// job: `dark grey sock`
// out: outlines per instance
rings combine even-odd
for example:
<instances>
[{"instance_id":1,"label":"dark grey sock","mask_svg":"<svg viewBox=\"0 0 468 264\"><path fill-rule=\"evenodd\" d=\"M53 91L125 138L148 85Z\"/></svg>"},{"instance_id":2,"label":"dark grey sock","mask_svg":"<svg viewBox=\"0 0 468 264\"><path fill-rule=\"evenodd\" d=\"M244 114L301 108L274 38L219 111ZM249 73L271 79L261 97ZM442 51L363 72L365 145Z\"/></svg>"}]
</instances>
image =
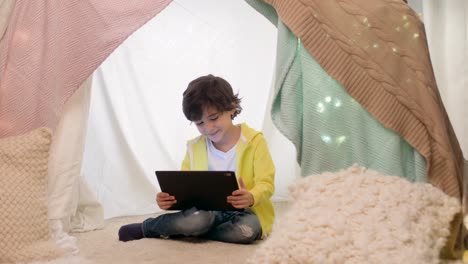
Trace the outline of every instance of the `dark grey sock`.
<instances>
[{"instance_id":1,"label":"dark grey sock","mask_svg":"<svg viewBox=\"0 0 468 264\"><path fill-rule=\"evenodd\" d=\"M144 237L142 227L142 223L133 223L135 224L130 224L122 226L119 230L118 234L119 236L119 240L124 242L141 239Z\"/></svg>"}]
</instances>

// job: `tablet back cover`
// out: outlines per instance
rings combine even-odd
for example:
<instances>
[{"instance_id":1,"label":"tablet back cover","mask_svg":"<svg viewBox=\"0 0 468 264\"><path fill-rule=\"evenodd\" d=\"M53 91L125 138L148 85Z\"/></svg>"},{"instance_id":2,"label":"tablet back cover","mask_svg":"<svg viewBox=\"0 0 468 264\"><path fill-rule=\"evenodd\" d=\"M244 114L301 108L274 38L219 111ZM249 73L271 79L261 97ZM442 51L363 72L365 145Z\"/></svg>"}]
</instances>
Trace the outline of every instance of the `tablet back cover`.
<instances>
[{"instance_id":1,"label":"tablet back cover","mask_svg":"<svg viewBox=\"0 0 468 264\"><path fill-rule=\"evenodd\" d=\"M227 196L231 195L233 191L239 188L234 171L155 171L162 192L175 196L177 203L167 210L183 210L195 207L200 210L212 210L216 211L229 210L240 210L235 208L227 202Z\"/></svg>"}]
</instances>

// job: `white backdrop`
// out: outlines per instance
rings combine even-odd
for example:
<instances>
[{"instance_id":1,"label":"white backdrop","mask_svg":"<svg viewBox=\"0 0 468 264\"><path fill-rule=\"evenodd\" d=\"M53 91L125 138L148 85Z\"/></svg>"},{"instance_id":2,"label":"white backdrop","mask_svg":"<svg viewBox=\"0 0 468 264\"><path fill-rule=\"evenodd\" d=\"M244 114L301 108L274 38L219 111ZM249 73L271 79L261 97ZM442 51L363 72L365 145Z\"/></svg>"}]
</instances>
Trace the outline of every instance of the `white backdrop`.
<instances>
[{"instance_id":1,"label":"white backdrop","mask_svg":"<svg viewBox=\"0 0 468 264\"><path fill-rule=\"evenodd\" d=\"M183 92L192 79L210 73L224 77L242 97L243 112L233 121L246 123L258 130L274 127L264 118L269 116L267 106L275 62L276 46L276 28L261 15L243 1L196 0L179 0L174 2L154 19L134 34L106 60L94 75L89 123L82 172L104 207L106 218L122 215L144 214L158 211L154 201L155 194L158 190L154 170L179 169L185 153L186 140L198 135L197 128L184 118L181 106ZM294 147L275 130L264 130L277 167L275 200L287 199L287 185L297 176ZM272 136L280 138L271 141Z\"/></svg>"},{"instance_id":2,"label":"white backdrop","mask_svg":"<svg viewBox=\"0 0 468 264\"><path fill-rule=\"evenodd\" d=\"M182 94L189 81L201 75L212 73L226 78L243 99L242 104L244 110L235 122L246 122L266 135L277 168L275 200L288 199L287 187L299 174L295 159L295 148L272 126L268 109L276 52L276 28L261 15L243 1L219 0L176 0L158 16L134 34L106 60L94 75L90 113L82 173L104 207L105 218L123 215L145 214L159 211L154 201L155 192L159 191L154 173L156 169L178 169L185 152L185 141L199 134L194 125L190 125L183 115L181 109ZM466 77L467 42L466 9L466 0L441 1L437 0L409 0L417 12L423 12L428 34L428 39L438 84L466 156L468 142ZM439 13L452 3L459 9ZM457 36L447 33L454 31ZM460 42L454 43L454 37Z\"/></svg>"}]
</instances>

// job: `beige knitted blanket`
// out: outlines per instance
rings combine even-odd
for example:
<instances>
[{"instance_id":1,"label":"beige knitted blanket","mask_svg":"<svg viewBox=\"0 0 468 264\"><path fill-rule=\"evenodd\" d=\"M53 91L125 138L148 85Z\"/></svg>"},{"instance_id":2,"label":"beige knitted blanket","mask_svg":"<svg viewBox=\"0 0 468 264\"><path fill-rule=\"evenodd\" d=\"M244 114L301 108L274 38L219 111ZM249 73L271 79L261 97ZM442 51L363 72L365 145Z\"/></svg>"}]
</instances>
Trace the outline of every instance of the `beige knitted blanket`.
<instances>
[{"instance_id":1,"label":"beige knitted blanket","mask_svg":"<svg viewBox=\"0 0 468 264\"><path fill-rule=\"evenodd\" d=\"M20 136L0 138L0 263L22 263L34 260L50 260L62 255L62 251L51 237L48 224L47 191L47 171L49 152L51 141L51 130L40 128Z\"/></svg>"},{"instance_id":2,"label":"beige knitted blanket","mask_svg":"<svg viewBox=\"0 0 468 264\"><path fill-rule=\"evenodd\" d=\"M280 18L301 40L306 48L328 73L342 84L350 95L364 107L385 126L397 132L425 157L427 165L427 175L429 182L449 195L461 200L463 193L462 187L463 161L461 150L443 105L436 85L428 50L424 27L416 13L400 0L264 0L275 8Z\"/></svg>"}]
</instances>

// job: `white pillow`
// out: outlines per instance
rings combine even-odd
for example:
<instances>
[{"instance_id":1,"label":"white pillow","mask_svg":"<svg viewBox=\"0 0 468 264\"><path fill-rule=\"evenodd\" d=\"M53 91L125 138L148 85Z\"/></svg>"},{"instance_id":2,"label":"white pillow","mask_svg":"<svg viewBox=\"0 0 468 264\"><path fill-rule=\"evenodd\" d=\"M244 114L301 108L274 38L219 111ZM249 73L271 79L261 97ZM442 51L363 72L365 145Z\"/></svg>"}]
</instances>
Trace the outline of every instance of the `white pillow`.
<instances>
[{"instance_id":1,"label":"white pillow","mask_svg":"<svg viewBox=\"0 0 468 264\"><path fill-rule=\"evenodd\" d=\"M262 244L251 259L249 263L378 263L440 263L439 255L450 234L450 224L455 215L460 211L460 205L458 200L447 195L440 190L427 183L412 183L401 177L384 175L374 171L355 166L336 173L324 173L320 175L311 175L296 182L289 188L294 201L290 208L274 227L272 235Z\"/></svg>"},{"instance_id":2,"label":"white pillow","mask_svg":"<svg viewBox=\"0 0 468 264\"><path fill-rule=\"evenodd\" d=\"M40 128L24 135L0 139L0 170L1 174L0 181L0 263L6 263L35 260L47 260L59 256L62 252L50 238L47 213L47 165L51 138L50 131L44 128Z\"/></svg>"}]
</instances>

